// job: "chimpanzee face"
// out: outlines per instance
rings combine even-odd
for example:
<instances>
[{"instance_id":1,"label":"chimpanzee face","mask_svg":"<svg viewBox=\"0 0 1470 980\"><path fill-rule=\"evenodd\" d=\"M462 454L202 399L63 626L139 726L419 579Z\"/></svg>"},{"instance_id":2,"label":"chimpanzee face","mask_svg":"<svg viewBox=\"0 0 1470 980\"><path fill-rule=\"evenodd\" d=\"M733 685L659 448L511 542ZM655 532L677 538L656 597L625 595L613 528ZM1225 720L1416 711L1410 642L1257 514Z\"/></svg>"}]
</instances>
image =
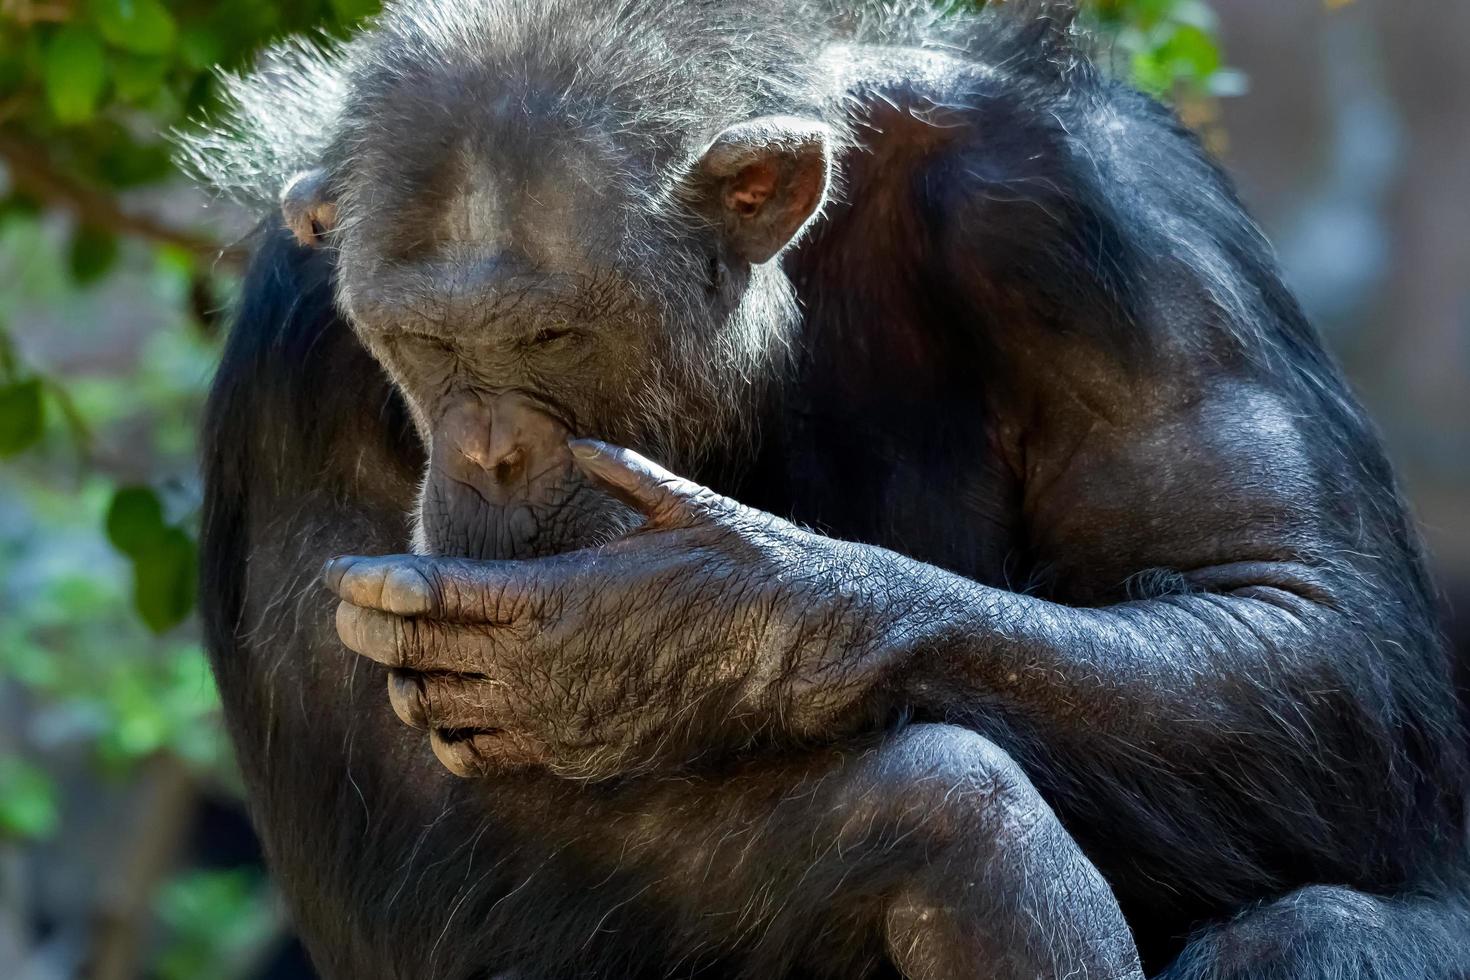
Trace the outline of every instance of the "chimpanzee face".
<instances>
[{"instance_id":1,"label":"chimpanzee face","mask_svg":"<svg viewBox=\"0 0 1470 980\"><path fill-rule=\"evenodd\" d=\"M331 167L301 176L284 195L285 218L300 239L335 249L339 305L405 397L429 452L418 512L417 545L427 552L482 557L522 557L567 550L623 528L621 508L579 480L565 443L572 436L594 436L640 449L677 468L693 468L704 453L738 451L794 318L789 286L771 259L815 213L826 191L829 160L826 130L819 122L764 117L719 131L696 155L664 170L596 126L537 111L538 93L524 87L511 96L464 99L442 78L377 91L372 119L419 119L409 131L342 140L348 146Z\"/></svg>"}]
</instances>

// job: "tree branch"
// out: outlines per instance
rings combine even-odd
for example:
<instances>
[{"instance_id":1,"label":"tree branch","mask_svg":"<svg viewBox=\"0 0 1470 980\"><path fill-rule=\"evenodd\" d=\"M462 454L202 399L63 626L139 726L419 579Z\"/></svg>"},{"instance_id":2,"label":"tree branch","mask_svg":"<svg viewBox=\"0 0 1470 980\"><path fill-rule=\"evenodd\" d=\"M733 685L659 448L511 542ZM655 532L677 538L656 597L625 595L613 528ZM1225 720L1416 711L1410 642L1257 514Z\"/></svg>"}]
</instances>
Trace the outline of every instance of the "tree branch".
<instances>
[{"instance_id":1,"label":"tree branch","mask_svg":"<svg viewBox=\"0 0 1470 980\"><path fill-rule=\"evenodd\" d=\"M66 2L50 3L38 3L33 0L0 0L0 15L12 20L24 27L28 27L38 23L61 23L70 19L72 15L71 4Z\"/></svg>"},{"instance_id":2,"label":"tree branch","mask_svg":"<svg viewBox=\"0 0 1470 980\"><path fill-rule=\"evenodd\" d=\"M42 148L0 131L0 157L6 164L15 186L49 204L69 210L85 225L181 248L204 259L221 261L236 268L244 264L246 253L243 248L222 246L218 243L169 226L150 217L126 212L112 196L66 176L59 172Z\"/></svg>"},{"instance_id":3,"label":"tree branch","mask_svg":"<svg viewBox=\"0 0 1470 980\"><path fill-rule=\"evenodd\" d=\"M176 757L162 752L149 760L132 804L132 818L116 851L118 858L105 876L100 889L87 964L82 974L90 980L126 980L139 975L138 961L152 913L152 901L161 881L177 858L189 819L198 803L197 786L185 765Z\"/></svg>"}]
</instances>

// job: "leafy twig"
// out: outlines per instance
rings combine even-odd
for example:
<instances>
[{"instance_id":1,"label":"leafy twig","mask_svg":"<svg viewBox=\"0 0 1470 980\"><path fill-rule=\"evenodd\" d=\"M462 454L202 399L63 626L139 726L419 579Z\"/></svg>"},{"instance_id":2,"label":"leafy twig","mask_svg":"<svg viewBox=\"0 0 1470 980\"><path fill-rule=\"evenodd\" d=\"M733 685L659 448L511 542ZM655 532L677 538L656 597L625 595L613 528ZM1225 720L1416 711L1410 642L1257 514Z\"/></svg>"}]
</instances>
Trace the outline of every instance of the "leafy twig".
<instances>
[{"instance_id":1,"label":"leafy twig","mask_svg":"<svg viewBox=\"0 0 1470 980\"><path fill-rule=\"evenodd\" d=\"M70 210L86 225L178 247L204 259L222 261L233 266L242 265L246 256L242 249L222 246L218 243L172 227L147 216L129 213L107 194L64 175L57 169L43 148L0 131L0 159L4 160L17 187L49 204Z\"/></svg>"},{"instance_id":2,"label":"leafy twig","mask_svg":"<svg viewBox=\"0 0 1470 980\"><path fill-rule=\"evenodd\" d=\"M0 4L0 15L12 20L23 26L28 26L38 23L60 23L71 19L73 13L70 3L62 2L45 3L34 0L3 0Z\"/></svg>"}]
</instances>

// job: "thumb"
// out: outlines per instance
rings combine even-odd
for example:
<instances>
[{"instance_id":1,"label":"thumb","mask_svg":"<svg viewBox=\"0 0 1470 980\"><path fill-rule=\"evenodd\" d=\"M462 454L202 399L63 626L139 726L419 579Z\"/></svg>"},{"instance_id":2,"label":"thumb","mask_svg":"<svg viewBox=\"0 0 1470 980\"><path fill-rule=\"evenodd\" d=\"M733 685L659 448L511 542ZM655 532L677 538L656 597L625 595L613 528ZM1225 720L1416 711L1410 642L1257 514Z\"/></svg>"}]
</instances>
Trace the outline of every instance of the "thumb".
<instances>
[{"instance_id":1,"label":"thumb","mask_svg":"<svg viewBox=\"0 0 1470 980\"><path fill-rule=\"evenodd\" d=\"M677 526L695 523L706 517L714 504L722 499L711 490L677 476L636 452L591 439L574 439L568 443L575 464L588 476L624 503L645 515L651 525Z\"/></svg>"}]
</instances>

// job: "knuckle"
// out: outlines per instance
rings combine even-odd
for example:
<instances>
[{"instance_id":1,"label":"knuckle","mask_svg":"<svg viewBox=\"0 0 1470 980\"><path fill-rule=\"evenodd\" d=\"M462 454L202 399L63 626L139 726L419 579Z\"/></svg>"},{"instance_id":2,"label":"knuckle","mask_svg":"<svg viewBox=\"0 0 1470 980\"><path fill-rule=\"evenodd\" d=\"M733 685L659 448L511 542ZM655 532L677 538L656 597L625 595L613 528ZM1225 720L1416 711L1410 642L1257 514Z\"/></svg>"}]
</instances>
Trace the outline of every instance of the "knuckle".
<instances>
[{"instance_id":1,"label":"knuckle","mask_svg":"<svg viewBox=\"0 0 1470 980\"><path fill-rule=\"evenodd\" d=\"M424 587L433 599L435 607L445 611L449 607L460 607L464 605L462 578L457 568L447 568L438 562L428 566L423 573Z\"/></svg>"},{"instance_id":2,"label":"knuckle","mask_svg":"<svg viewBox=\"0 0 1470 980\"><path fill-rule=\"evenodd\" d=\"M376 559L365 558L351 562L341 579L341 589L345 597L360 604L369 604L378 600L382 590L383 571L381 562Z\"/></svg>"},{"instance_id":3,"label":"knuckle","mask_svg":"<svg viewBox=\"0 0 1470 980\"><path fill-rule=\"evenodd\" d=\"M344 583L352 569L359 562L356 558L345 556L339 556L327 560L323 567L322 575L328 587L335 592L339 592L344 587Z\"/></svg>"},{"instance_id":4,"label":"knuckle","mask_svg":"<svg viewBox=\"0 0 1470 980\"><path fill-rule=\"evenodd\" d=\"M397 654L396 659L401 666L412 669L424 662L426 653L426 630L420 622L395 616L392 619L392 642Z\"/></svg>"},{"instance_id":5,"label":"knuckle","mask_svg":"<svg viewBox=\"0 0 1470 980\"><path fill-rule=\"evenodd\" d=\"M497 587L486 591L486 599L485 620L493 622L514 621L522 617L528 609L529 604L526 600L527 594L533 591L529 589L517 588L515 584L508 580L499 583Z\"/></svg>"}]
</instances>

